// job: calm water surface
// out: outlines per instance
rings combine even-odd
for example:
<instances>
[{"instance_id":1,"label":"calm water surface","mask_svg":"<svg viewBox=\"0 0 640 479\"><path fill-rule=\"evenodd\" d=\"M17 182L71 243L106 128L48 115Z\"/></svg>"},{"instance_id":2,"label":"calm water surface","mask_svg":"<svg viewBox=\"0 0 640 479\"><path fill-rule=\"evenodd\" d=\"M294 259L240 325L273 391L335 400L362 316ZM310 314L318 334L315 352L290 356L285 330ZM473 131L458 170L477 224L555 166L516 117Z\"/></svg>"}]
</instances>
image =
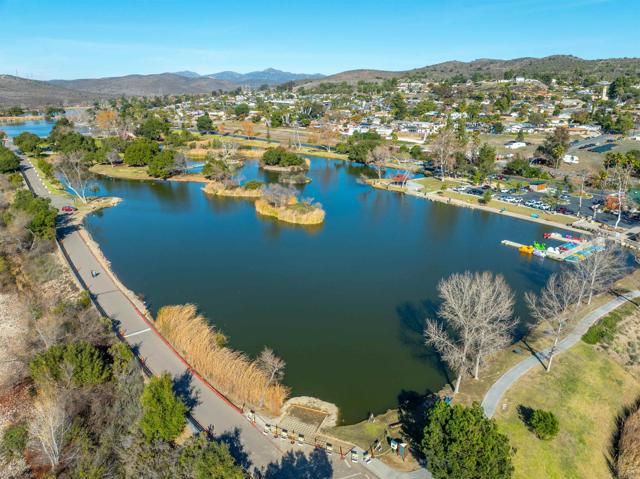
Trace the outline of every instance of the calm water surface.
<instances>
[{"instance_id":1,"label":"calm water surface","mask_svg":"<svg viewBox=\"0 0 640 479\"><path fill-rule=\"evenodd\" d=\"M556 265L549 260L521 256L513 249L499 245L502 238L529 243L550 230L544 226L371 189L357 182L361 170L338 161L314 158L310 174L314 182L304 187L303 195L321 202L327 213L325 225L313 228L290 226L256 215L251 201L211 198L202 193L200 183L140 182L102 179L101 193L125 198L122 204L87 218L87 227L111 261L115 272L129 288L144 295L154 313L162 305L195 302L206 316L230 336L232 346L253 355L269 344L287 361L286 381L296 395L312 395L338 404L344 423L362 420L369 411L380 412L395 406L402 390L424 392L440 388L446 381L446 374L436 355L423 345L423 322L437 307L436 282L453 272L490 270L503 274L518 296L518 316L527 319L522 297L524 291L539 287ZM244 178L264 178L254 162L248 162L243 172Z\"/></svg>"},{"instance_id":2,"label":"calm water surface","mask_svg":"<svg viewBox=\"0 0 640 479\"><path fill-rule=\"evenodd\" d=\"M14 137L23 132L30 132L40 137L45 137L49 135L55 122L53 121L37 120L35 121L28 121L21 123L0 123L0 129L6 133L8 137Z\"/></svg>"}]
</instances>

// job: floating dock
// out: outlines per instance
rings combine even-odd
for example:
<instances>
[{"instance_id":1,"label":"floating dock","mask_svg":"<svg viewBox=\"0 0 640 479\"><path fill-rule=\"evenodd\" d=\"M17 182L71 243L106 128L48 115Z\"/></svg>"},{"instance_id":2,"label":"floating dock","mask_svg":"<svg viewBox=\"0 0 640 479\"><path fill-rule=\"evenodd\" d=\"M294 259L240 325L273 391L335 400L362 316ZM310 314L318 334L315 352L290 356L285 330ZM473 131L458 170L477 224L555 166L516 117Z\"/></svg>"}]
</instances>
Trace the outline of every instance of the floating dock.
<instances>
[{"instance_id":1,"label":"floating dock","mask_svg":"<svg viewBox=\"0 0 640 479\"><path fill-rule=\"evenodd\" d=\"M537 256L546 257L558 261L578 262L595 252L605 247L594 240L587 240L576 238L563 236L559 233L555 232L545 236L545 239L550 239L563 242L563 244L555 248L546 248L545 250L535 249L531 246L508 240L501 240L503 245L517 249L525 254L532 254ZM529 247L530 252L522 252Z\"/></svg>"}]
</instances>

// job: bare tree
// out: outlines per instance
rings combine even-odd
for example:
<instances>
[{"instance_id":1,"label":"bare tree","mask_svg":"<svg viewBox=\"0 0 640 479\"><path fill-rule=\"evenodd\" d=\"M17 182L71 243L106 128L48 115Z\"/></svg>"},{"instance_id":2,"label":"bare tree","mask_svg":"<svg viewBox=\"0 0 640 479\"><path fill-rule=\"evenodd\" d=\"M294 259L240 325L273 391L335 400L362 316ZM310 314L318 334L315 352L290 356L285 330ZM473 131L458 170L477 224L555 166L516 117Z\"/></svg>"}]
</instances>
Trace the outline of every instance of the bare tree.
<instances>
[{"instance_id":1,"label":"bare tree","mask_svg":"<svg viewBox=\"0 0 640 479\"><path fill-rule=\"evenodd\" d=\"M447 324L447 329L435 321L428 319L425 334L427 344L433 346L457 376L453 393L458 393L462 376L473 362L474 378L478 378L480 365L482 361L509 341L509 333L513 326L513 294L502 276L495 276L489 272L471 274L469 271L461 274L454 274L438 283L439 296L443 300L437 316Z\"/></svg>"},{"instance_id":2,"label":"bare tree","mask_svg":"<svg viewBox=\"0 0 640 479\"><path fill-rule=\"evenodd\" d=\"M76 151L70 153L64 154L56 165L56 169L60 174L67 185L71 190L83 203L87 204L87 194L94 182L94 174L89 170L89 166L85 159L85 152Z\"/></svg>"},{"instance_id":3,"label":"bare tree","mask_svg":"<svg viewBox=\"0 0 640 479\"><path fill-rule=\"evenodd\" d=\"M106 158L110 165L113 167L117 164L122 162L122 160L119 155L117 151L115 149L110 151L106 154Z\"/></svg>"},{"instance_id":4,"label":"bare tree","mask_svg":"<svg viewBox=\"0 0 640 479\"><path fill-rule=\"evenodd\" d=\"M549 359L545 370L550 371L559 340L568 322L571 318L571 314L579 296L581 288L579 282L574 275L567 272L559 273L555 273L550 276L543 290L538 295L528 292L524 296L533 317L540 324L547 323L552 329L554 341L549 353Z\"/></svg>"},{"instance_id":5,"label":"bare tree","mask_svg":"<svg viewBox=\"0 0 640 479\"><path fill-rule=\"evenodd\" d=\"M34 403L30 426L30 434L33 439L34 446L54 470L62 463L64 450L72 424L71 420L65 406L65 399L58 391L52 390L41 391Z\"/></svg>"},{"instance_id":6,"label":"bare tree","mask_svg":"<svg viewBox=\"0 0 640 479\"><path fill-rule=\"evenodd\" d=\"M465 293L474 296L476 324L474 334L473 354L475 355L474 378L479 380L479 370L482 362L496 352L503 348L511 342L511 333L516 322L513 316L514 296L510 288L502 275L494 275L490 272L475 273L469 284L470 289Z\"/></svg>"},{"instance_id":7,"label":"bare tree","mask_svg":"<svg viewBox=\"0 0 640 479\"><path fill-rule=\"evenodd\" d=\"M390 158L390 152L388 147L384 145L378 145L371 151L367 155L367 164L371 166L375 169L378 176L378 179L382 179L386 166Z\"/></svg>"},{"instance_id":8,"label":"bare tree","mask_svg":"<svg viewBox=\"0 0 640 479\"><path fill-rule=\"evenodd\" d=\"M292 197L296 197L296 190L291 187L286 187L279 184L270 184L265 186L263 190L263 199L269 203L277 207L286 206L290 202Z\"/></svg>"},{"instance_id":9,"label":"bare tree","mask_svg":"<svg viewBox=\"0 0 640 479\"><path fill-rule=\"evenodd\" d=\"M614 164L615 165L607 170L607 183L617 191L617 207L618 205L617 219L614 227L617 228L621 220L622 212L627 201L627 197L626 193L629 188L633 166L632 161L626 158L622 158Z\"/></svg>"},{"instance_id":10,"label":"bare tree","mask_svg":"<svg viewBox=\"0 0 640 479\"><path fill-rule=\"evenodd\" d=\"M576 276L579 282L579 292L577 303L581 303L585 296L588 296L587 304L591 304L593 295L598 293L609 287L616 280L623 275L626 268L624 262L624 258L619 249L611 242L607 243L604 237L596 239L595 243L599 248L576 264Z\"/></svg>"},{"instance_id":11,"label":"bare tree","mask_svg":"<svg viewBox=\"0 0 640 479\"><path fill-rule=\"evenodd\" d=\"M432 143L431 151L433 154L436 164L441 170L441 180L444 181L446 170L452 166L453 162L453 156L455 151L456 139L453 131L448 128L443 128L438 134Z\"/></svg>"},{"instance_id":12,"label":"bare tree","mask_svg":"<svg viewBox=\"0 0 640 479\"><path fill-rule=\"evenodd\" d=\"M273 350L267 347L264 347L257 360L258 366L267 374L268 378L259 406L263 407L266 393L270 386L276 382L281 381L284 376L284 370L286 366L286 362L275 354Z\"/></svg>"}]
</instances>

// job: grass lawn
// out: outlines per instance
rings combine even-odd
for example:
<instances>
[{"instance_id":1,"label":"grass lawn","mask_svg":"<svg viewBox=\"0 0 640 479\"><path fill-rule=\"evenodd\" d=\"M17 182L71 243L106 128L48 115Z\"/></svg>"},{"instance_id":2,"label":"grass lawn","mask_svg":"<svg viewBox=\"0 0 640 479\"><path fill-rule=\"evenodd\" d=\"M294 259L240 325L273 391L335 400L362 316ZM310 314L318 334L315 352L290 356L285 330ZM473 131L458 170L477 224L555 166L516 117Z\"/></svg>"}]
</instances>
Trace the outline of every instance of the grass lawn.
<instances>
[{"instance_id":1,"label":"grass lawn","mask_svg":"<svg viewBox=\"0 0 640 479\"><path fill-rule=\"evenodd\" d=\"M640 395L640 382L604 353L589 345L580 343L568 351L557 356L551 372L547 373L540 367L530 372L516 383L506 394L502 402L507 404L506 410L499 410L495 416L500 429L509 436L511 443L517 450L514 458L515 478L572 478L589 479L612 477L608 467L609 449L616 426L616 416ZM540 408L551 411L557 416L560 424L560 431L557 437L549 441L539 440L525 425L519 416L519 406L536 409Z\"/></svg>"},{"instance_id":2,"label":"grass lawn","mask_svg":"<svg viewBox=\"0 0 640 479\"><path fill-rule=\"evenodd\" d=\"M123 179L146 180L155 179L147 174L146 167L132 167L125 165L117 165L115 166L99 164L91 167L91 171L97 174Z\"/></svg>"},{"instance_id":3,"label":"grass lawn","mask_svg":"<svg viewBox=\"0 0 640 479\"><path fill-rule=\"evenodd\" d=\"M43 171L37 166L37 159L30 157L31 164L38 173L45 187L52 195L64 197L71 197L72 195L66 191L64 187L57 178L47 178Z\"/></svg>"},{"instance_id":4,"label":"grass lawn","mask_svg":"<svg viewBox=\"0 0 640 479\"><path fill-rule=\"evenodd\" d=\"M465 184L469 184L461 180L445 179L444 183L439 179L435 177L425 177L414 180L412 180L416 183L423 185L423 192L428 193L438 191L442 189L449 188Z\"/></svg>"}]
</instances>

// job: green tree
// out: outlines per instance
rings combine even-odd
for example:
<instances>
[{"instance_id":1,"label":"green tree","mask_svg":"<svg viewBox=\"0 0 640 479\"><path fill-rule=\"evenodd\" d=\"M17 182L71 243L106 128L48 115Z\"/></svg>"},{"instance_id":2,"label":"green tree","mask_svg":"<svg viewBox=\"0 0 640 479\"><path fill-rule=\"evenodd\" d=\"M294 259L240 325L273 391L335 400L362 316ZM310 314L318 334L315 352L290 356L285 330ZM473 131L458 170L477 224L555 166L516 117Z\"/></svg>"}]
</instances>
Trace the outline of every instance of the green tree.
<instances>
[{"instance_id":1,"label":"green tree","mask_svg":"<svg viewBox=\"0 0 640 479\"><path fill-rule=\"evenodd\" d=\"M566 127L558 127L549 135L545 139L542 145L538 146L536 152L542 156L549 163L556 168L558 167L561 159L568 149L569 143L569 133Z\"/></svg>"},{"instance_id":2,"label":"green tree","mask_svg":"<svg viewBox=\"0 0 640 479\"><path fill-rule=\"evenodd\" d=\"M176 167L175 163L176 151L166 149L151 157L148 163L147 172L150 176L165 179L173 175L176 171Z\"/></svg>"},{"instance_id":3,"label":"green tree","mask_svg":"<svg viewBox=\"0 0 640 479\"><path fill-rule=\"evenodd\" d=\"M145 386L141 399L143 415L140 421L140 427L148 442L159 440L166 441L173 441L183 430L186 424L185 414L187 409L183 402L176 396L173 390L171 378L167 372L161 376L151 378Z\"/></svg>"},{"instance_id":4,"label":"green tree","mask_svg":"<svg viewBox=\"0 0 640 479\"><path fill-rule=\"evenodd\" d=\"M39 143L40 145L41 140L38 136L32 133L28 132L22 132L13 139L14 144L23 152L29 154L36 154L40 152Z\"/></svg>"},{"instance_id":5,"label":"green tree","mask_svg":"<svg viewBox=\"0 0 640 479\"><path fill-rule=\"evenodd\" d=\"M235 462L230 453L227 445L223 443L208 441L205 435L202 433L191 438L185 443L180 452L178 460L179 475L184 478L207 479L243 479L244 475L242 470Z\"/></svg>"},{"instance_id":6,"label":"green tree","mask_svg":"<svg viewBox=\"0 0 640 479\"><path fill-rule=\"evenodd\" d=\"M486 143L484 143L480 148L478 154L477 163L477 167L479 171L484 178L493 172L495 168L496 152L495 148Z\"/></svg>"},{"instance_id":7,"label":"green tree","mask_svg":"<svg viewBox=\"0 0 640 479\"><path fill-rule=\"evenodd\" d=\"M264 165L273 166L289 167L292 166L301 166L305 165L304 160L298 155L292 152L288 151L282 146L280 146L273 148L268 148L264 153L262 157L262 161Z\"/></svg>"},{"instance_id":8,"label":"green tree","mask_svg":"<svg viewBox=\"0 0 640 479\"><path fill-rule=\"evenodd\" d=\"M439 400L427 413L427 417L422 448L427 460L427 467L435 479L502 479L511 478L513 473L512 456L513 452L506 436L498 432L497 426L494 420L486 418L481 407L476 402L470 407L459 405L450 406Z\"/></svg>"},{"instance_id":9,"label":"green tree","mask_svg":"<svg viewBox=\"0 0 640 479\"><path fill-rule=\"evenodd\" d=\"M529 420L529 425L539 438L545 440L549 440L556 436L559 431L559 422L556 416L552 412L539 409L533 411Z\"/></svg>"},{"instance_id":10,"label":"green tree","mask_svg":"<svg viewBox=\"0 0 640 479\"><path fill-rule=\"evenodd\" d=\"M210 132L214 130L213 123L211 119L207 113L206 113L201 116L197 118L196 123L197 130L202 133L206 133Z\"/></svg>"},{"instance_id":11,"label":"green tree","mask_svg":"<svg viewBox=\"0 0 640 479\"><path fill-rule=\"evenodd\" d=\"M401 120L405 118L407 114L407 105L403 95L399 91L392 96L390 100L391 112L396 120Z\"/></svg>"},{"instance_id":12,"label":"green tree","mask_svg":"<svg viewBox=\"0 0 640 479\"><path fill-rule=\"evenodd\" d=\"M165 135L169 133L170 126L168 122L164 120L154 117L150 117L145 120L138 128L136 131L136 135L152 140L159 140Z\"/></svg>"},{"instance_id":13,"label":"green tree","mask_svg":"<svg viewBox=\"0 0 640 479\"><path fill-rule=\"evenodd\" d=\"M4 146L0 145L0 173L10 173L19 170L20 165L20 161L18 157L10 150Z\"/></svg>"},{"instance_id":14,"label":"green tree","mask_svg":"<svg viewBox=\"0 0 640 479\"><path fill-rule=\"evenodd\" d=\"M160 152L158 144L155 142L146 138L138 138L128 145L124 151L124 162L130 166L145 166L149 164L154 156Z\"/></svg>"},{"instance_id":15,"label":"green tree","mask_svg":"<svg viewBox=\"0 0 640 479\"><path fill-rule=\"evenodd\" d=\"M11 205L11 209L27 213L31 219L27 228L34 236L45 239L53 239L55 236L55 221L57 214L57 209L52 207L49 199L34 196L29 190L21 189L16 192L13 201Z\"/></svg>"},{"instance_id":16,"label":"green tree","mask_svg":"<svg viewBox=\"0 0 640 479\"><path fill-rule=\"evenodd\" d=\"M245 103L241 103L234 106L234 113L237 117L242 118L244 118L249 114L250 110L249 105Z\"/></svg>"}]
</instances>

